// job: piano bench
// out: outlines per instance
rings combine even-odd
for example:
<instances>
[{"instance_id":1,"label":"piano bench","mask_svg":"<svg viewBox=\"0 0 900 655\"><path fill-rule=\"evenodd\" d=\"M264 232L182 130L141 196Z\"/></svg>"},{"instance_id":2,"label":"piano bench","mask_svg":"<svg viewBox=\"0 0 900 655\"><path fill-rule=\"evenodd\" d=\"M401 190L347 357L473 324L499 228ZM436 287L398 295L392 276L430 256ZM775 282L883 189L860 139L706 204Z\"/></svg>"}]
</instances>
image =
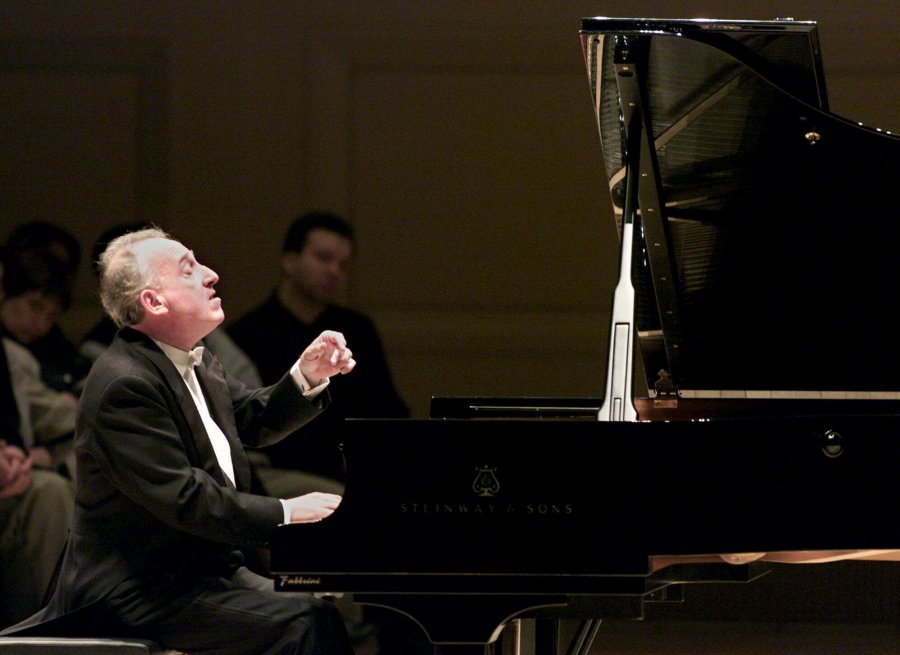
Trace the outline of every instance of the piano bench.
<instances>
[{"instance_id":1,"label":"piano bench","mask_svg":"<svg viewBox=\"0 0 900 655\"><path fill-rule=\"evenodd\" d=\"M166 649L150 641L133 639L66 638L54 637L0 637L0 655L175 655L182 655L177 651Z\"/></svg>"}]
</instances>

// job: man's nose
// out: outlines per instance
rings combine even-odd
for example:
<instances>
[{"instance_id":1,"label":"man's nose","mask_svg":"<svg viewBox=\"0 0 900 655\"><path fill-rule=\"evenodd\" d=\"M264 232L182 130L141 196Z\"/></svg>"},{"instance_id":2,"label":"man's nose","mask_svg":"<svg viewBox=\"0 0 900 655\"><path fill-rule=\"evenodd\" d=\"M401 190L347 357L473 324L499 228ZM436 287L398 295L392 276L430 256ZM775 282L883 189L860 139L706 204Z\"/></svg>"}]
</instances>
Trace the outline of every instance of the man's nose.
<instances>
[{"instance_id":1,"label":"man's nose","mask_svg":"<svg viewBox=\"0 0 900 655\"><path fill-rule=\"evenodd\" d=\"M206 270L205 280L204 281L206 286L213 286L219 281L219 277L217 273L212 269L208 267L204 267Z\"/></svg>"}]
</instances>

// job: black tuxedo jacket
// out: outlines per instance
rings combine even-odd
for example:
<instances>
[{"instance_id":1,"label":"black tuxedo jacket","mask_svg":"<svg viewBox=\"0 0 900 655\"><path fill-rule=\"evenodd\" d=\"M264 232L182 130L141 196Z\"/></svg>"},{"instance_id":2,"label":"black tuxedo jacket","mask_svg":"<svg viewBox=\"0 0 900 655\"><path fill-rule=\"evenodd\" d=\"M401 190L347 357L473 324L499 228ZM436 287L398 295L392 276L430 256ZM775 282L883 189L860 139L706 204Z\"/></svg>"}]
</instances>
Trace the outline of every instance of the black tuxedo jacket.
<instances>
[{"instance_id":1,"label":"black tuxedo jacket","mask_svg":"<svg viewBox=\"0 0 900 655\"><path fill-rule=\"evenodd\" d=\"M242 445L254 447L275 443L317 415L329 398L323 393L313 402L305 399L289 373L273 386L252 390L229 378L208 349L197 372L212 415L230 442L237 488L224 475L185 382L167 356L145 335L125 327L93 365L81 397L75 438L77 490L74 523L54 594L43 611L15 627L16 631L61 618L102 601L134 622L153 621L153 614L192 600L191 590L199 576L230 572L241 562L239 547L265 545L273 528L284 520L280 500L250 494L250 468ZM36 632L51 634L73 632L71 619L62 628ZM107 629L84 626L84 633Z\"/></svg>"}]
</instances>

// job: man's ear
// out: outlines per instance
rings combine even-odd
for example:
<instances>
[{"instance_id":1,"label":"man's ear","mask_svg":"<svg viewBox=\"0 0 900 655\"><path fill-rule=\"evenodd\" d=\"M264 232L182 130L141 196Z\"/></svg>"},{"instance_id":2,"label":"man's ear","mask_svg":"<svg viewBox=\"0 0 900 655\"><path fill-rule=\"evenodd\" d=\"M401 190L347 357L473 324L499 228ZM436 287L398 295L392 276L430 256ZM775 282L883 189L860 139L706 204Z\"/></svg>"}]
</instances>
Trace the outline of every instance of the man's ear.
<instances>
[{"instance_id":1,"label":"man's ear","mask_svg":"<svg viewBox=\"0 0 900 655\"><path fill-rule=\"evenodd\" d=\"M146 313L154 315L159 315L165 313L167 310L167 306L163 297L154 289L144 289L139 296L141 303Z\"/></svg>"}]
</instances>

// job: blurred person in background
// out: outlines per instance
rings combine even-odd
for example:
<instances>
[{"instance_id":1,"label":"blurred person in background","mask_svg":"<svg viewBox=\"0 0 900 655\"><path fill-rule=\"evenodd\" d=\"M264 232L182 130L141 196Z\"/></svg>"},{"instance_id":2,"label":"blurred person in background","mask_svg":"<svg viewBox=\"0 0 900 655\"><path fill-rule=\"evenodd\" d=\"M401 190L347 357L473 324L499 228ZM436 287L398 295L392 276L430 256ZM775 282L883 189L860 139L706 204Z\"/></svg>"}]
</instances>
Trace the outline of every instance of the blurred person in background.
<instances>
[{"instance_id":1,"label":"blurred person in background","mask_svg":"<svg viewBox=\"0 0 900 655\"><path fill-rule=\"evenodd\" d=\"M309 340L324 329L340 331L351 341L361 363L352 376L342 376L331 383L334 404L304 430L304 447L290 437L267 451L274 467L304 470L338 480L343 478L342 463L334 441L335 430L343 419L349 417L380 417L407 418L410 410L395 387L380 336L374 321L367 315L339 304L338 299L345 291L356 245L353 228L344 218L330 212L311 212L301 216L291 223L285 236L280 257L281 275L276 287L265 301L228 326L228 332L237 344L255 363L265 385L274 382ZM309 460L328 462L327 468L310 471ZM310 440L310 434L316 435L315 447Z\"/></svg>"},{"instance_id":2,"label":"blurred person in background","mask_svg":"<svg viewBox=\"0 0 900 655\"><path fill-rule=\"evenodd\" d=\"M74 396L48 388L41 379L39 364L27 349L3 335L0 328L0 629L21 620L39 610L71 526L74 504L73 481L56 470L67 469L63 458L70 453L63 445L71 435L75 425L76 403ZM0 278L4 277L3 253L0 251ZM4 297L0 284L0 303Z\"/></svg>"},{"instance_id":3,"label":"blurred person in background","mask_svg":"<svg viewBox=\"0 0 900 655\"><path fill-rule=\"evenodd\" d=\"M40 361L42 379L55 390L78 392L78 386L88 371L91 362L81 357L74 342L67 337L59 322L71 304L74 284L81 261L81 248L76 238L64 228L46 221L33 221L20 224L8 237L5 247L9 271L6 289L7 300L0 314L0 318L9 336L27 348Z\"/></svg>"}]
</instances>

